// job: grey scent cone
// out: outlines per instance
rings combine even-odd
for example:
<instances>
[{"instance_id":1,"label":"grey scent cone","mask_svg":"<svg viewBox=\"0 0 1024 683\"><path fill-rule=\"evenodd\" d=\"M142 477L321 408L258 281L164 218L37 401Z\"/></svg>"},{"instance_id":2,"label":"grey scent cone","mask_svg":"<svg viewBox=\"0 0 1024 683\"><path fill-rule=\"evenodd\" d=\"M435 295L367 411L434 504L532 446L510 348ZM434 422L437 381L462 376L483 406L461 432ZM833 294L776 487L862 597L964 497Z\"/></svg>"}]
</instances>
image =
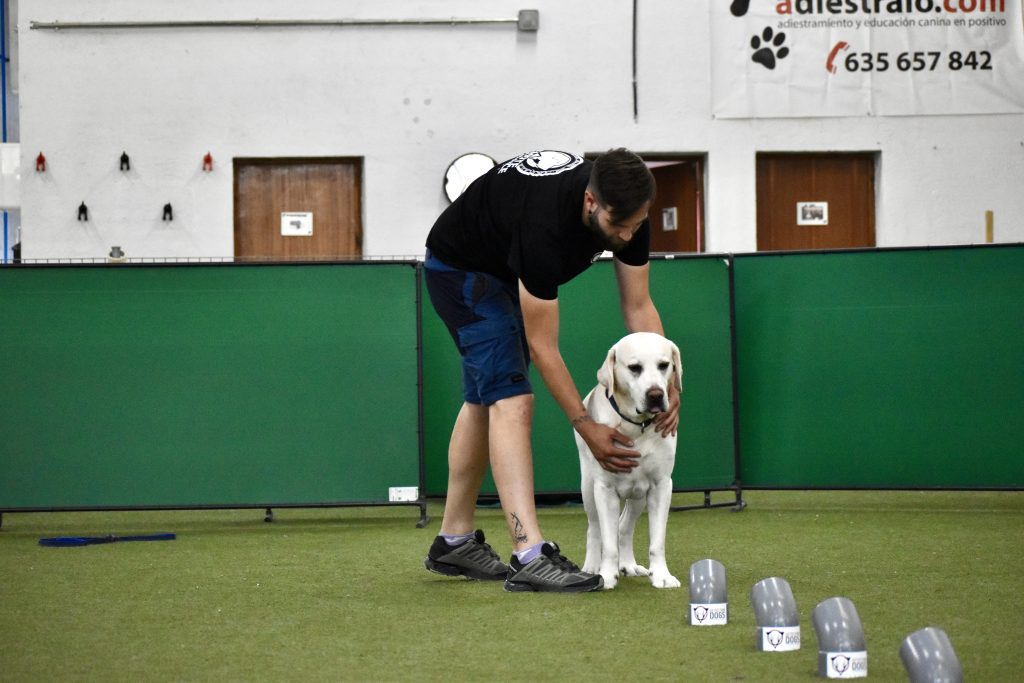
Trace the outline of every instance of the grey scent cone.
<instances>
[{"instance_id":1,"label":"grey scent cone","mask_svg":"<svg viewBox=\"0 0 1024 683\"><path fill-rule=\"evenodd\" d=\"M926 627L911 634L905 638L900 648L900 657L907 672L911 683L963 683L963 670L947 634L939 627Z\"/></svg>"},{"instance_id":2,"label":"grey scent cone","mask_svg":"<svg viewBox=\"0 0 1024 683\"><path fill-rule=\"evenodd\" d=\"M755 621L758 626L794 626L799 625L799 617L796 602L791 587L785 579L777 577L770 577L755 584L751 590L751 600L755 615Z\"/></svg>"},{"instance_id":3,"label":"grey scent cone","mask_svg":"<svg viewBox=\"0 0 1024 683\"><path fill-rule=\"evenodd\" d=\"M722 625L727 623L727 594L726 571L724 565L716 560L704 559L691 564L689 576L690 618L691 625Z\"/></svg>"},{"instance_id":4,"label":"grey scent cone","mask_svg":"<svg viewBox=\"0 0 1024 683\"><path fill-rule=\"evenodd\" d=\"M818 675L830 678L851 678L867 676L867 653L863 627L855 606L847 597L832 597L823 601L816 606L812 614L812 618L818 641Z\"/></svg>"},{"instance_id":5,"label":"grey scent cone","mask_svg":"<svg viewBox=\"0 0 1024 683\"><path fill-rule=\"evenodd\" d=\"M752 587L750 597L754 612L756 625L755 634L755 643L758 650L775 652L798 650L800 646L800 637L799 616L795 599L791 587L785 579L778 577L771 577L758 582Z\"/></svg>"}]
</instances>

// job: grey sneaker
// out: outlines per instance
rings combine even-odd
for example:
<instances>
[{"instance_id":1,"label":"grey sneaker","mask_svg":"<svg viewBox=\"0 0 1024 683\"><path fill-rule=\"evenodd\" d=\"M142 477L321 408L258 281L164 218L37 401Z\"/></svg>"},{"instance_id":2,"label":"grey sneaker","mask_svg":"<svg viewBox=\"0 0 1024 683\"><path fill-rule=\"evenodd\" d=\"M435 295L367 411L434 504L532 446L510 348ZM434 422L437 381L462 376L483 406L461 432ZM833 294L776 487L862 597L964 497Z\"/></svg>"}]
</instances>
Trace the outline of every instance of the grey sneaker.
<instances>
[{"instance_id":1,"label":"grey sneaker","mask_svg":"<svg viewBox=\"0 0 1024 683\"><path fill-rule=\"evenodd\" d=\"M508 568L485 540L482 530L475 530L473 538L456 547L449 546L441 536L436 537L424 561L424 565L429 571L448 576L462 576L476 580L502 580L506 578Z\"/></svg>"},{"instance_id":2,"label":"grey sneaker","mask_svg":"<svg viewBox=\"0 0 1024 683\"><path fill-rule=\"evenodd\" d=\"M517 557L513 554L509 567L508 576L504 584L504 590L511 592L586 592L603 589L604 584L601 576L584 572L560 553L558 546L552 542L545 542L541 549L541 554L525 565L521 565Z\"/></svg>"}]
</instances>

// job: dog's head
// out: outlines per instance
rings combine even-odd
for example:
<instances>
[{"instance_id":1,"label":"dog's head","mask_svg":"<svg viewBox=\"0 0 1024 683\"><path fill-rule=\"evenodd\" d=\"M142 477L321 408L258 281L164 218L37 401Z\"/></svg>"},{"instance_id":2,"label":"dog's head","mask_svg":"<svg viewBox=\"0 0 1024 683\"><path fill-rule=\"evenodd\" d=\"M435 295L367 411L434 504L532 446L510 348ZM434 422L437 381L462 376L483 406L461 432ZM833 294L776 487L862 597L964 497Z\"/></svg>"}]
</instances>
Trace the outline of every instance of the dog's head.
<instances>
[{"instance_id":1,"label":"dog's head","mask_svg":"<svg viewBox=\"0 0 1024 683\"><path fill-rule=\"evenodd\" d=\"M652 333L634 333L623 338L612 347L597 374L598 381L616 400L622 410L633 412L637 415L652 415L668 409L668 392L670 384L674 382L678 390L682 391L682 369L679 349L674 343L660 335Z\"/></svg>"}]
</instances>

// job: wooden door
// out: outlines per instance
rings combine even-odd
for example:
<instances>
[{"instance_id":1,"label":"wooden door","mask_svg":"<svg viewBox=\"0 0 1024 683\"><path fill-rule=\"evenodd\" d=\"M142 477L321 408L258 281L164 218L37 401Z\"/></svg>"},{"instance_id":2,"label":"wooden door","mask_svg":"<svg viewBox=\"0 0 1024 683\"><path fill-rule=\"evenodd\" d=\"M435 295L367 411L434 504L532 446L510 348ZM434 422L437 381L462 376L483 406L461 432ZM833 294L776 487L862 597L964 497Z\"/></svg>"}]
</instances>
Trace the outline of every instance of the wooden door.
<instances>
[{"instance_id":1,"label":"wooden door","mask_svg":"<svg viewBox=\"0 0 1024 683\"><path fill-rule=\"evenodd\" d=\"M235 158L234 165L235 215L234 220L235 260L291 261L296 260L329 260L362 256L362 225L361 192L362 160L351 158L262 159Z\"/></svg>"},{"instance_id":2,"label":"wooden door","mask_svg":"<svg viewBox=\"0 0 1024 683\"><path fill-rule=\"evenodd\" d=\"M658 159L655 155L644 155L657 183L657 197L649 212L651 227L651 252L704 252L703 188L703 158Z\"/></svg>"},{"instance_id":3,"label":"wooden door","mask_svg":"<svg viewBox=\"0 0 1024 683\"><path fill-rule=\"evenodd\" d=\"M874 154L870 153L786 154L757 154L757 247L759 251L836 249L875 246Z\"/></svg>"}]
</instances>

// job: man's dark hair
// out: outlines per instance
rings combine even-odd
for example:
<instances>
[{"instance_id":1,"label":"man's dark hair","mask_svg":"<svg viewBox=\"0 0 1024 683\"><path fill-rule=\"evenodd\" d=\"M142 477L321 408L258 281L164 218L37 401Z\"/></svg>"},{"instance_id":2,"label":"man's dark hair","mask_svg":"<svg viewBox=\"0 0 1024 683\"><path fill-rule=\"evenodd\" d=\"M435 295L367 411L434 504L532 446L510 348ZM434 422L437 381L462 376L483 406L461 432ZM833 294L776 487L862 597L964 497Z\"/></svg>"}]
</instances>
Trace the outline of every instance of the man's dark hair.
<instances>
[{"instance_id":1,"label":"man's dark hair","mask_svg":"<svg viewBox=\"0 0 1024 683\"><path fill-rule=\"evenodd\" d=\"M656 193L656 183L653 175L644 162L638 155L624 148L617 148L600 155L594 162L591 173L588 188L602 206L609 210L613 222L618 222L634 214L645 204L654 200Z\"/></svg>"}]
</instances>

